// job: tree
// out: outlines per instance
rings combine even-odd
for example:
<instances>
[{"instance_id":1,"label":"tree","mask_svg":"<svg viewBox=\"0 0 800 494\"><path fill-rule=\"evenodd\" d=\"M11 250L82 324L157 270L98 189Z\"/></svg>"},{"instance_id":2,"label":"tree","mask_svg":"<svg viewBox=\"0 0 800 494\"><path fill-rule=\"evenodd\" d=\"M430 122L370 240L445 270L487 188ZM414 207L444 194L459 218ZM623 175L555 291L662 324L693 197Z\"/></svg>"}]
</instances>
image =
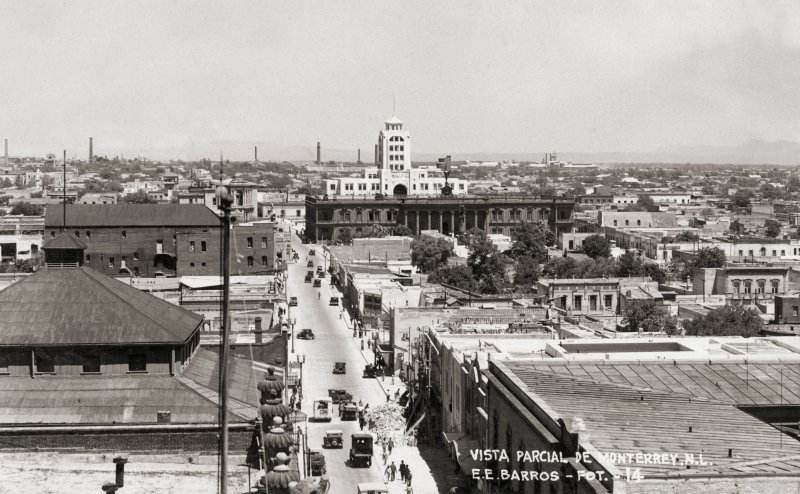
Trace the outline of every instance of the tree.
<instances>
[{"instance_id":1,"label":"tree","mask_svg":"<svg viewBox=\"0 0 800 494\"><path fill-rule=\"evenodd\" d=\"M758 336L764 330L764 324L757 310L747 308L742 305L727 305L710 311L705 316L699 315L694 318L683 323L685 334L692 336L740 336L749 337Z\"/></svg>"},{"instance_id":2,"label":"tree","mask_svg":"<svg viewBox=\"0 0 800 494\"><path fill-rule=\"evenodd\" d=\"M732 197L732 204L736 207L741 208L745 208L750 205L751 195L750 191L746 190L738 190Z\"/></svg>"},{"instance_id":3,"label":"tree","mask_svg":"<svg viewBox=\"0 0 800 494\"><path fill-rule=\"evenodd\" d=\"M358 231L354 234L353 234L352 238L382 238L390 235L386 228L378 224L374 224L364 228L360 231Z\"/></svg>"},{"instance_id":4,"label":"tree","mask_svg":"<svg viewBox=\"0 0 800 494\"><path fill-rule=\"evenodd\" d=\"M576 267L577 263L574 258L566 257L554 257L547 260L543 268L543 276L549 278L570 278Z\"/></svg>"},{"instance_id":5,"label":"tree","mask_svg":"<svg viewBox=\"0 0 800 494\"><path fill-rule=\"evenodd\" d=\"M694 268L723 268L726 262L726 254L718 247L704 247L699 250L694 260Z\"/></svg>"},{"instance_id":6,"label":"tree","mask_svg":"<svg viewBox=\"0 0 800 494\"><path fill-rule=\"evenodd\" d=\"M610 257L611 253L610 243L603 234L595 234L585 238L583 245L583 250L586 255L593 259Z\"/></svg>"},{"instance_id":7,"label":"tree","mask_svg":"<svg viewBox=\"0 0 800 494\"><path fill-rule=\"evenodd\" d=\"M402 236L413 237L414 235L413 231L408 227L404 225L397 225L391 228L391 234L394 236Z\"/></svg>"},{"instance_id":8,"label":"tree","mask_svg":"<svg viewBox=\"0 0 800 494\"><path fill-rule=\"evenodd\" d=\"M322 195L322 189L319 187L314 187L310 185L306 184L298 188L295 192L296 193L301 195L305 195L312 196Z\"/></svg>"},{"instance_id":9,"label":"tree","mask_svg":"<svg viewBox=\"0 0 800 494\"><path fill-rule=\"evenodd\" d=\"M515 269L514 284L518 287L526 287L529 289L535 285L541 275L541 269L539 263L532 256L519 256L515 262Z\"/></svg>"},{"instance_id":10,"label":"tree","mask_svg":"<svg viewBox=\"0 0 800 494\"><path fill-rule=\"evenodd\" d=\"M350 228L345 228L338 234L337 241L344 245L348 245L352 243L353 234Z\"/></svg>"},{"instance_id":11,"label":"tree","mask_svg":"<svg viewBox=\"0 0 800 494\"><path fill-rule=\"evenodd\" d=\"M419 268L424 273L431 273L440 267L446 264L448 259L453 253L453 247L451 243L443 238L435 238L427 236L422 236L417 240L413 241L411 247L411 256L412 264Z\"/></svg>"},{"instance_id":12,"label":"tree","mask_svg":"<svg viewBox=\"0 0 800 494\"><path fill-rule=\"evenodd\" d=\"M504 279L504 267L500 261L499 252L497 248L484 232L474 228L467 232L465 243L470 251L467 259L467 263L479 285L479 288L482 293L497 293Z\"/></svg>"},{"instance_id":13,"label":"tree","mask_svg":"<svg viewBox=\"0 0 800 494\"><path fill-rule=\"evenodd\" d=\"M781 231L781 226L780 222L768 218L765 222L766 232L766 236L772 238L777 238Z\"/></svg>"},{"instance_id":14,"label":"tree","mask_svg":"<svg viewBox=\"0 0 800 494\"><path fill-rule=\"evenodd\" d=\"M515 227L512 233L513 243L510 250L510 255L515 258L522 256L529 256L533 258L538 262L544 262L547 258L547 246L554 244L556 240L554 234L547 225L540 223L533 223L523 222Z\"/></svg>"},{"instance_id":15,"label":"tree","mask_svg":"<svg viewBox=\"0 0 800 494\"><path fill-rule=\"evenodd\" d=\"M470 268L464 265L454 265L452 266L442 266L435 270L428 278L429 283L439 283L453 286L463 290L478 292L478 284L474 277Z\"/></svg>"},{"instance_id":16,"label":"tree","mask_svg":"<svg viewBox=\"0 0 800 494\"><path fill-rule=\"evenodd\" d=\"M123 202L127 203L136 204L144 204L157 203L157 201L149 196L144 190L140 190L136 192L128 194L123 198Z\"/></svg>"},{"instance_id":17,"label":"tree","mask_svg":"<svg viewBox=\"0 0 800 494\"><path fill-rule=\"evenodd\" d=\"M699 235L693 232L688 231L684 231L675 235L675 242L695 242L699 241Z\"/></svg>"},{"instance_id":18,"label":"tree","mask_svg":"<svg viewBox=\"0 0 800 494\"><path fill-rule=\"evenodd\" d=\"M23 201L15 204L12 209L11 212L12 215L37 216L43 215L44 207L41 205L36 205Z\"/></svg>"},{"instance_id":19,"label":"tree","mask_svg":"<svg viewBox=\"0 0 800 494\"><path fill-rule=\"evenodd\" d=\"M627 331L635 332L640 330L646 332L666 332L669 334L678 334L678 326L676 318L667 314L661 306L657 306L654 301L649 299L641 300L634 299L627 302L624 313L624 317L622 322Z\"/></svg>"}]
</instances>

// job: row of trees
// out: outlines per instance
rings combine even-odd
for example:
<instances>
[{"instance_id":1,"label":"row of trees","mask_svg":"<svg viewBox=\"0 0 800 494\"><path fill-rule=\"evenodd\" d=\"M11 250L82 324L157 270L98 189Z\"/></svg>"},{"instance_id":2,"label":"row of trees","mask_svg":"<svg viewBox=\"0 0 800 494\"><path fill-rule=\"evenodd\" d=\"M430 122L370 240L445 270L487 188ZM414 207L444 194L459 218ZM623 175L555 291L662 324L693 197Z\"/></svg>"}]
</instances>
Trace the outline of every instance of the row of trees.
<instances>
[{"instance_id":1,"label":"row of trees","mask_svg":"<svg viewBox=\"0 0 800 494\"><path fill-rule=\"evenodd\" d=\"M664 332L670 335L703 336L736 336L751 337L760 335L764 328L764 323L760 316L758 311L739 304L727 305L714 309L703 315L698 315L691 319L683 321L682 328L676 317L668 314L663 306L659 306L650 300L634 300L628 302L625 308L622 323L626 331Z\"/></svg>"}]
</instances>

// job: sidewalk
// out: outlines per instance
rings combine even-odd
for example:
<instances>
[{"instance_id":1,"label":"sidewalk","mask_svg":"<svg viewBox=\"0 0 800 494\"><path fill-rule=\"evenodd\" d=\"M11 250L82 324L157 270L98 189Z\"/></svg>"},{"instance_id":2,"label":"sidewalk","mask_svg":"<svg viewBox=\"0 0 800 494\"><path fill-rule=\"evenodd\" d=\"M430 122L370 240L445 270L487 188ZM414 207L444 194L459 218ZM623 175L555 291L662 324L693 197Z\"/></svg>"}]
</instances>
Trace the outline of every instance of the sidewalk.
<instances>
[{"instance_id":1,"label":"sidewalk","mask_svg":"<svg viewBox=\"0 0 800 494\"><path fill-rule=\"evenodd\" d=\"M448 457L444 448L420 447L406 446L402 447L395 447L389 458L387 465L394 461L395 466L399 467L401 460L407 464L412 475L411 486L415 494L447 493L451 487L448 483L454 468L449 462ZM398 470L395 481L386 482L389 487L389 494L406 494L406 487L401 478Z\"/></svg>"}]
</instances>

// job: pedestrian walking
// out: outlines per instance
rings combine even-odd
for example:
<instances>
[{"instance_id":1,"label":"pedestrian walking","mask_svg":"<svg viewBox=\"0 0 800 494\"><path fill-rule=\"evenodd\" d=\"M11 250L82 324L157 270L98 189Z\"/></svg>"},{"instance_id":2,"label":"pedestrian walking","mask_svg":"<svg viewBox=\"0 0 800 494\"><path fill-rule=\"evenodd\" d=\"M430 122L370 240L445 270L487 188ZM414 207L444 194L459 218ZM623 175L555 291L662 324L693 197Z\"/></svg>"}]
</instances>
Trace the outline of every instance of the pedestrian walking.
<instances>
[{"instance_id":1,"label":"pedestrian walking","mask_svg":"<svg viewBox=\"0 0 800 494\"><path fill-rule=\"evenodd\" d=\"M390 437L388 441L388 447L389 453L391 456L394 445L394 442L392 438Z\"/></svg>"},{"instance_id":2,"label":"pedestrian walking","mask_svg":"<svg viewBox=\"0 0 800 494\"><path fill-rule=\"evenodd\" d=\"M386 454L386 444L383 440L383 439L382 435L379 439L380 443L381 442L383 454Z\"/></svg>"},{"instance_id":3,"label":"pedestrian walking","mask_svg":"<svg viewBox=\"0 0 800 494\"><path fill-rule=\"evenodd\" d=\"M409 468L407 466L406 471L406 482L409 487L411 484L412 475Z\"/></svg>"},{"instance_id":4,"label":"pedestrian walking","mask_svg":"<svg viewBox=\"0 0 800 494\"><path fill-rule=\"evenodd\" d=\"M383 464L386 465L388 460L388 454L384 449L383 453L382 458L383 456ZM393 478L392 480L394 480Z\"/></svg>"},{"instance_id":5,"label":"pedestrian walking","mask_svg":"<svg viewBox=\"0 0 800 494\"><path fill-rule=\"evenodd\" d=\"M392 462L389 468L390 468L390 475L391 481L395 481L396 476L396 472L397 468L394 463L393 460Z\"/></svg>"},{"instance_id":6,"label":"pedestrian walking","mask_svg":"<svg viewBox=\"0 0 800 494\"><path fill-rule=\"evenodd\" d=\"M401 481L405 483L406 481L407 465L401 459L401 463L399 467L400 477L401 475Z\"/></svg>"},{"instance_id":7,"label":"pedestrian walking","mask_svg":"<svg viewBox=\"0 0 800 494\"><path fill-rule=\"evenodd\" d=\"M365 419L362 417L360 417L359 420L360 430L363 431L365 426Z\"/></svg>"}]
</instances>

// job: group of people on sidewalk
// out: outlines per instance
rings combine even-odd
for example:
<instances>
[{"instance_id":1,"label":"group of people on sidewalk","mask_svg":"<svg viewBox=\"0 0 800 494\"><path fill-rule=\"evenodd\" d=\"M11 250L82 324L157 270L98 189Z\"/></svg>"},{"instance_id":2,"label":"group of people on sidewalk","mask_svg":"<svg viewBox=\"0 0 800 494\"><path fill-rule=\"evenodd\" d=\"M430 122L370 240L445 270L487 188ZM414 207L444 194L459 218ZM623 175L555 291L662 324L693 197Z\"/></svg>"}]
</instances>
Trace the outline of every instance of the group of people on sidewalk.
<instances>
[{"instance_id":1,"label":"group of people on sidewalk","mask_svg":"<svg viewBox=\"0 0 800 494\"><path fill-rule=\"evenodd\" d=\"M395 482L397 473L399 470L401 481L406 485L406 489L407 494L413 493L411 485L412 474L408 465L402 459L398 468L393 460L384 470L385 478L387 482ZM394 447L394 442L392 438L390 438L386 441L382 441L381 443L383 447L383 464L387 466L388 459L391 454Z\"/></svg>"}]
</instances>

